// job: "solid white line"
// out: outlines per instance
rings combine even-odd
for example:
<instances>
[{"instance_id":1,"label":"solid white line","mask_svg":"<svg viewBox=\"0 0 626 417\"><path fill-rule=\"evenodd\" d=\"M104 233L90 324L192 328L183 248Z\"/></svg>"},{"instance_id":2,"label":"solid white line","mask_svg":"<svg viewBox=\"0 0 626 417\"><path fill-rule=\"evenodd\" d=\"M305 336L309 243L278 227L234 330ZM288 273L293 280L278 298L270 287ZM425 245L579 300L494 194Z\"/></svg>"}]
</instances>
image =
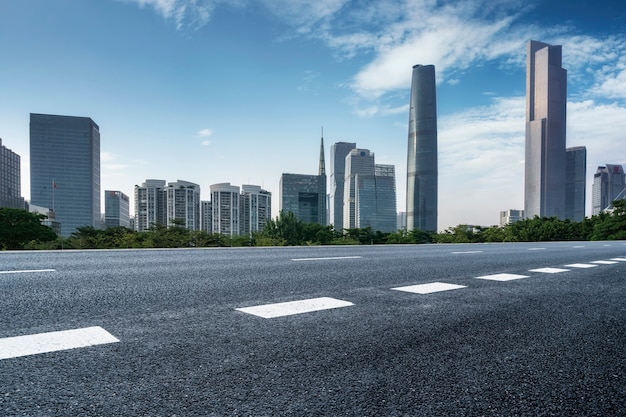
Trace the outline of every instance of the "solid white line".
<instances>
[{"instance_id":1,"label":"solid white line","mask_svg":"<svg viewBox=\"0 0 626 417\"><path fill-rule=\"evenodd\" d=\"M353 259L359 259L363 257L361 256L344 256L340 257L327 257L307 258L295 258L291 260L293 261L311 261L332 260Z\"/></svg>"},{"instance_id":2,"label":"solid white line","mask_svg":"<svg viewBox=\"0 0 626 417\"><path fill-rule=\"evenodd\" d=\"M428 294L438 292L458 289L462 288L466 288L466 286L460 285L437 282L414 285L401 287L391 288L391 290L394 290L407 292L421 294Z\"/></svg>"},{"instance_id":3,"label":"solid white line","mask_svg":"<svg viewBox=\"0 0 626 417\"><path fill-rule=\"evenodd\" d=\"M53 272L57 271L54 269L40 269L38 270L14 270L0 271L0 274L9 274L26 273L30 273L49 272Z\"/></svg>"},{"instance_id":4,"label":"solid white line","mask_svg":"<svg viewBox=\"0 0 626 417\"><path fill-rule=\"evenodd\" d=\"M453 254L468 254L481 253L484 251L480 251L479 250L475 251L466 251L450 252Z\"/></svg>"},{"instance_id":5,"label":"solid white line","mask_svg":"<svg viewBox=\"0 0 626 417\"><path fill-rule=\"evenodd\" d=\"M565 267L578 268L588 268L597 267L597 265L581 263L574 263L576 264L572 264L564 265Z\"/></svg>"},{"instance_id":6,"label":"solid white line","mask_svg":"<svg viewBox=\"0 0 626 417\"><path fill-rule=\"evenodd\" d=\"M497 274L475 277L477 279L491 280L498 281L507 281L519 279L527 278L530 276L513 274L503 273L499 273L501 274Z\"/></svg>"},{"instance_id":7,"label":"solid white line","mask_svg":"<svg viewBox=\"0 0 626 417\"><path fill-rule=\"evenodd\" d=\"M0 339L0 360L44 353L53 352L89 346L119 342L119 340L100 327L91 327L86 328L21 336Z\"/></svg>"},{"instance_id":8,"label":"solid white line","mask_svg":"<svg viewBox=\"0 0 626 417\"><path fill-rule=\"evenodd\" d=\"M241 308L236 308L236 310L265 318L273 318L298 314L350 306L354 305L353 303L328 297L317 298L295 301L263 305Z\"/></svg>"},{"instance_id":9,"label":"solid white line","mask_svg":"<svg viewBox=\"0 0 626 417\"><path fill-rule=\"evenodd\" d=\"M616 261L610 261L600 260L598 261L593 261L590 263L597 264L609 265L619 263Z\"/></svg>"},{"instance_id":10,"label":"solid white line","mask_svg":"<svg viewBox=\"0 0 626 417\"><path fill-rule=\"evenodd\" d=\"M548 267L546 268L541 268L529 270L530 272L549 273L553 274L554 273L558 273L570 271L568 269L552 268Z\"/></svg>"}]
</instances>

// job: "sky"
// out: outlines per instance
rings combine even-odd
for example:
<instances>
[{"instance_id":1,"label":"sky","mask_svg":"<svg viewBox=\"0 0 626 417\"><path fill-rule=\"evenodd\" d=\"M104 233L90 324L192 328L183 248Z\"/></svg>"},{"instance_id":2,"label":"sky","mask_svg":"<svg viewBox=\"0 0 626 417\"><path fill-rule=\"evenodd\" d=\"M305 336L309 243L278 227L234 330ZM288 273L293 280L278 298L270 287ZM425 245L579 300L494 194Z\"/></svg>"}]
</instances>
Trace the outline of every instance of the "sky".
<instances>
[{"instance_id":1,"label":"sky","mask_svg":"<svg viewBox=\"0 0 626 417\"><path fill-rule=\"evenodd\" d=\"M101 190L120 190L133 199L134 187L147 179L184 180L200 184L201 198L208 201L211 183L256 184L272 192L274 217L279 209L279 181L282 173L317 174L320 140L323 126L327 173L330 169L330 146L337 141L352 142L375 153L376 163L396 165L397 211L405 211L408 111L412 65L435 64L437 85L439 171L439 231L461 224L498 225L500 210L523 209L524 193L525 70L526 44L530 39L563 46L563 66L568 72L567 146L587 146L587 216L591 215L591 187L597 166L626 162L626 3L612 0L355 0L0 0L0 137L4 146L21 155L23 196L30 199L29 113L42 113L91 117L101 128Z\"/></svg>"}]
</instances>

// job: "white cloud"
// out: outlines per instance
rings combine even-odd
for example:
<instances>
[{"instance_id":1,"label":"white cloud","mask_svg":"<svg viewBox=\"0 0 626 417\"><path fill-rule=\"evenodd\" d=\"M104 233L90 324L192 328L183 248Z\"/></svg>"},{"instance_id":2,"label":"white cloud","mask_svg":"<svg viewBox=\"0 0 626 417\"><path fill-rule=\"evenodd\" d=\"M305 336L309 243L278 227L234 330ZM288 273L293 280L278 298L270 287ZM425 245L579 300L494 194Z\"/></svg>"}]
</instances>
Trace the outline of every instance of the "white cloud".
<instances>
[{"instance_id":1,"label":"white cloud","mask_svg":"<svg viewBox=\"0 0 626 417\"><path fill-rule=\"evenodd\" d=\"M211 145L212 141L210 140L205 140L200 143L204 146L208 146Z\"/></svg>"},{"instance_id":2,"label":"white cloud","mask_svg":"<svg viewBox=\"0 0 626 417\"><path fill-rule=\"evenodd\" d=\"M208 137L212 135L213 133L213 131L212 130L208 128L204 128L196 133L196 136L199 137Z\"/></svg>"},{"instance_id":3,"label":"white cloud","mask_svg":"<svg viewBox=\"0 0 626 417\"><path fill-rule=\"evenodd\" d=\"M198 28L208 23L215 8L220 4L225 3L234 6L239 6L243 2L234 0L123 0L123 1L135 3L142 7L148 6L152 8L167 20L173 20L179 30L187 26Z\"/></svg>"}]
</instances>

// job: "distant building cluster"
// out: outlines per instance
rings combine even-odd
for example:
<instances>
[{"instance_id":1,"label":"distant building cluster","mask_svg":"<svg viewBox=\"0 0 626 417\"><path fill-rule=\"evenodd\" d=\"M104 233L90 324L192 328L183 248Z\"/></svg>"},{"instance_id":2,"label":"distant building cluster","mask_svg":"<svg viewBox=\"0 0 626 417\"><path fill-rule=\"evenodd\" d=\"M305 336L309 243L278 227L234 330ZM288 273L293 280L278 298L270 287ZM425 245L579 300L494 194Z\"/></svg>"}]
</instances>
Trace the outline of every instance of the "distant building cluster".
<instances>
[{"instance_id":1,"label":"distant building cluster","mask_svg":"<svg viewBox=\"0 0 626 417\"><path fill-rule=\"evenodd\" d=\"M44 222L62 236L69 236L80 227L126 227L142 232L158 226L169 227L175 226L232 236L261 232L271 217L272 197L270 192L257 185L234 186L227 182L210 185L210 200L202 200L198 183L180 180L168 183L160 179L147 179L134 190L134 216L130 216L131 200L120 190L104 190L104 215L101 210L100 128L91 118L31 113L30 118L30 179L31 201L26 203L21 195L20 156L5 147L0 138L0 207L23 208L48 216ZM332 225L337 231L354 228L371 228L376 231L413 230L438 231L438 203L437 98L434 65L415 65L412 70L408 131L406 211L397 213L395 165L376 164L374 153L351 142L335 142L330 149L330 174L326 174L323 130L321 141L317 174L283 173L279 181L279 210L291 212L304 222ZM566 147L567 71L562 68L562 47L531 40L527 45L526 74L526 108L524 208L500 211L500 226L537 216L580 221L585 218L587 151L584 146ZM626 177L622 165L606 164L597 168L592 185L592 215L611 209L613 201L626 198Z\"/></svg>"}]
</instances>

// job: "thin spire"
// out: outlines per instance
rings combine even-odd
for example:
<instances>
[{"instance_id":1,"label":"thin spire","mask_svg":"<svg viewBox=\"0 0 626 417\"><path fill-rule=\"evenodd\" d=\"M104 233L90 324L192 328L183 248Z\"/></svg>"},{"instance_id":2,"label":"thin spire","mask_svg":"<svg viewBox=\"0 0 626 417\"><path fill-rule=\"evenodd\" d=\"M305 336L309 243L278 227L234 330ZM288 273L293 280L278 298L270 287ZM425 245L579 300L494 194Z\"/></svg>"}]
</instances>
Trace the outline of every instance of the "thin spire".
<instances>
[{"instance_id":1,"label":"thin spire","mask_svg":"<svg viewBox=\"0 0 626 417\"><path fill-rule=\"evenodd\" d=\"M323 131L323 127L322 125L321 132L321 143L320 147L319 168L319 173L318 175L322 176L322 175L326 176L325 167L324 148Z\"/></svg>"}]
</instances>

